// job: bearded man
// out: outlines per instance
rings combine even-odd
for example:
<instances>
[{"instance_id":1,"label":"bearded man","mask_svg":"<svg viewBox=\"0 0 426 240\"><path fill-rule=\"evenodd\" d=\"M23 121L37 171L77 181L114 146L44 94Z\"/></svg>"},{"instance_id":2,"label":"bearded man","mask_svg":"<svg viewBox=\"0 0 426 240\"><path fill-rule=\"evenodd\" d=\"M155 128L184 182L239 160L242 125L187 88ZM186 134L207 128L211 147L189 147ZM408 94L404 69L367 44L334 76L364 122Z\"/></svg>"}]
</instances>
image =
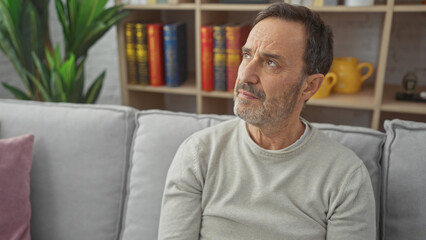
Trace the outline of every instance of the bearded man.
<instances>
[{"instance_id":1,"label":"bearded man","mask_svg":"<svg viewBox=\"0 0 426 240\"><path fill-rule=\"evenodd\" d=\"M304 105L317 91L330 67L333 58L331 30L326 26L317 14L304 7L278 3L259 13L242 51L243 59L239 68L234 94L234 112L237 118L198 132L187 139L180 147L169 169L163 199L159 230L159 239L195 239L231 240L266 239L318 239L361 240L376 239L375 204L370 177L362 161L352 152L326 136L300 116Z\"/></svg>"}]
</instances>

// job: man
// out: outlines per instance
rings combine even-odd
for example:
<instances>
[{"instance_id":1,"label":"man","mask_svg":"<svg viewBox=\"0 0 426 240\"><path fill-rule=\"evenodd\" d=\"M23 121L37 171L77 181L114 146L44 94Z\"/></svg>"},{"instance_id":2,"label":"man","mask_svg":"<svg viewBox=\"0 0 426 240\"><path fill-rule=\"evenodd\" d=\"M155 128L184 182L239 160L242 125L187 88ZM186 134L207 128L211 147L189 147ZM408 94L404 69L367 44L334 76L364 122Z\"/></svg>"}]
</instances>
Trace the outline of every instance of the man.
<instances>
[{"instance_id":1,"label":"man","mask_svg":"<svg viewBox=\"0 0 426 240\"><path fill-rule=\"evenodd\" d=\"M159 239L212 239L216 240L233 239L319 239L362 240L375 239L375 206L372 187L368 173L361 160L348 150L326 136L300 116L304 104L318 89L332 62L332 33L316 15L304 7L278 3L259 13L245 45L242 49L243 59L239 68L234 100L234 111L238 118L201 131L188 138L180 147L169 170L164 193L159 230Z\"/></svg>"}]
</instances>

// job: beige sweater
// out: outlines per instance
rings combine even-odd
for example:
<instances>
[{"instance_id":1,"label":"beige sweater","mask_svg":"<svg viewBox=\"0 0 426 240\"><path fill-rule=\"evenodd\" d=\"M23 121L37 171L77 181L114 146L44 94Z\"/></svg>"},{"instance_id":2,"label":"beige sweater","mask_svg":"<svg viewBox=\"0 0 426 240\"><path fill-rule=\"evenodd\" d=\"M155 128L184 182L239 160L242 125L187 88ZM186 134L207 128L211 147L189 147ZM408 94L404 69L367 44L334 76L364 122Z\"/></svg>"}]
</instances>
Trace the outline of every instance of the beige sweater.
<instances>
[{"instance_id":1,"label":"beige sweater","mask_svg":"<svg viewBox=\"0 0 426 240\"><path fill-rule=\"evenodd\" d=\"M263 149L252 140L247 132L245 122L237 118L201 131L188 138L180 147L169 169L163 199L159 230L159 239L182 239L186 240L199 239L217 240L284 239L309 239L364 240L375 239L376 234L375 215L375 205L372 187L367 170L361 160L352 152L326 136L314 127L298 146L289 150L276 151Z\"/></svg>"}]
</instances>

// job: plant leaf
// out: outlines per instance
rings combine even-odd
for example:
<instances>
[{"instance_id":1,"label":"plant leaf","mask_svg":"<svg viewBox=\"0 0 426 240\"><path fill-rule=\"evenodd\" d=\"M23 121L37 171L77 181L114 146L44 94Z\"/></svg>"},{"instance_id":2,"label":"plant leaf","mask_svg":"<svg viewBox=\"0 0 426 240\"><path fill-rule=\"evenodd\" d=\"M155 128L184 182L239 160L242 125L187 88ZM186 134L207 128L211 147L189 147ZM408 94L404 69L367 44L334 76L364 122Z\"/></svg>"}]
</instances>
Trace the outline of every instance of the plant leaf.
<instances>
[{"instance_id":1,"label":"plant leaf","mask_svg":"<svg viewBox=\"0 0 426 240\"><path fill-rule=\"evenodd\" d=\"M21 58L20 45L18 40L16 28L13 21L12 17L8 8L4 1L0 1L0 20L3 24L2 25L7 34L5 37L10 41L11 45L14 49L18 58Z\"/></svg>"},{"instance_id":2,"label":"plant leaf","mask_svg":"<svg viewBox=\"0 0 426 240\"><path fill-rule=\"evenodd\" d=\"M70 34L70 42L74 41L76 29L75 27L77 19L78 9L78 2L76 2L80 0L67 0L67 2L68 22L69 23L68 27Z\"/></svg>"},{"instance_id":3,"label":"plant leaf","mask_svg":"<svg viewBox=\"0 0 426 240\"><path fill-rule=\"evenodd\" d=\"M34 51L33 53L32 51L32 57L37 70L40 76L42 84L50 93L50 89L46 73L46 70L44 66L41 62L39 58Z\"/></svg>"},{"instance_id":4,"label":"plant leaf","mask_svg":"<svg viewBox=\"0 0 426 240\"><path fill-rule=\"evenodd\" d=\"M62 65L61 51L60 46L58 43L55 49L53 54L53 58L55 63L56 68L60 68L58 67Z\"/></svg>"},{"instance_id":5,"label":"plant leaf","mask_svg":"<svg viewBox=\"0 0 426 240\"><path fill-rule=\"evenodd\" d=\"M17 99L24 100L31 100L31 97L26 94L19 89L8 84L4 83L2 83L3 87L13 94Z\"/></svg>"},{"instance_id":6,"label":"plant leaf","mask_svg":"<svg viewBox=\"0 0 426 240\"><path fill-rule=\"evenodd\" d=\"M64 88L67 95L69 97L73 91L74 82L75 78L75 58L74 54L71 53L71 54L70 58L65 61L63 65L59 68L59 73L64 83Z\"/></svg>"},{"instance_id":7,"label":"plant leaf","mask_svg":"<svg viewBox=\"0 0 426 240\"><path fill-rule=\"evenodd\" d=\"M57 14L61 24L64 36L65 44L65 46L68 46L71 40L71 36L69 28L67 23L67 19L65 13L64 5L61 0L55 0L55 5Z\"/></svg>"},{"instance_id":8,"label":"plant leaf","mask_svg":"<svg viewBox=\"0 0 426 240\"><path fill-rule=\"evenodd\" d=\"M38 16L36 10L30 2L24 5L22 10L21 25L19 29L19 33L21 41L22 53L22 60L24 61L24 65L28 72L35 73L35 67L33 61L32 53L33 51L39 56L43 55L42 49L38 49L39 44L37 43L42 42L43 44L43 36L39 30L41 26L39 17Z\"/></svg>"},{"instance_id":9,"label":"plant leaf","mask_svg":"<svg viewBox=\"0 0 426 240\"><path fill-rule=\"evenodd\" d=\"M46 48L45 51L45 55L49 70L52 71L54 70L56 65L55 66L55 62L52 55L51 54L48 48Z\"/></svg>"},{"instance_id":10,"label":"plant leaf","mask_svg":"<svg viewBox=\"0 0 426 240\"><path fill-rule=\"evenodd\" d=\"M13 65L16 71L20 77L28 91L33 92L30 84L25 73L24 68L21 61L20 60L15 51L11 46L10 43L5 37L1 31L0 32L0 48L5 54L9 59Z\"/></svg>"},{"instance_id":11,"label":"plant leaf","mask_svg":"<svg viewBox=\"0 0 426 240\"><path fill-rule=\"evenodd\" d=\"M84 73L84 66L86 58L84 57L81 62L80 62L76 68L76 73L75 78L73 90L74 88L74 90L70 101L77 102L84 102L84 99L82 99L83 95L85 78Z\"/></svg>"},{"instance_id":12,"label":"plant leaf","mask_svg":"<svg viewBox=\"0 0 426 240\"><path fill-rule=\"evenodd\" d=\"M70 48L70 51L75 53L75 55L77 59L81 56L86 54L88 50L93 44L95 42L99 39L103 32L107 30L104 23L98 22L94 22L93 24L80 33L77 39L75 40Z\"/></svg>"},{"instance_id":13,"label":"plant leaf","mask_svg":"<svg viewBox=\"0 0 426 240\"><path fill-rule=\"evenodd\" d=\"M95 103L97 99L99 96L103 83L104 78L106 73L106 71L103 71L92 84L88 90L85 96L85 103Z\"/></svg>"},{"instance_id":14,"label":"plant leaf","mask_svg":"<svg viewBox=\"0 0 426 240\"><path fill-rule=\"evenodd\" d=\"M37 90L39 90L44 101L52 102L52 100L50 96L47 91L42 85L31 73L27 72L27 75L34 85L36 86Z\"/></svg>"}]
</instances>

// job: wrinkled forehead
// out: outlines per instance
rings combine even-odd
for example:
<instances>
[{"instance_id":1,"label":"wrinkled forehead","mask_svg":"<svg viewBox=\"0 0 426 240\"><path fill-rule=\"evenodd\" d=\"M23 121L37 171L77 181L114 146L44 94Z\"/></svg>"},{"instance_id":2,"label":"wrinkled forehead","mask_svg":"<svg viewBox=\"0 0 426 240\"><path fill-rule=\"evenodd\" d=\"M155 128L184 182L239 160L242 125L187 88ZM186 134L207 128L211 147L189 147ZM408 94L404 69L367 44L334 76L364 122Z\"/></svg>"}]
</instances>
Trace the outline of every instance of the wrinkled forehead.
<instances>
[{"instance_id":1,"label":"wrinkled forehead","mask_svg":"<svg viewBox=\"0 0 426 240\"><path fill-rule=\"evenodd\" d=\"M305 49L306 41L306 33L304 25L302 23L286 21L275 17L271 17L263 20L256 24L251 31L247 40L247 44L252 45L250 44L258 45L260 44L265 47L294 48L298 48Z\"/></svg>"}]
</instances>

